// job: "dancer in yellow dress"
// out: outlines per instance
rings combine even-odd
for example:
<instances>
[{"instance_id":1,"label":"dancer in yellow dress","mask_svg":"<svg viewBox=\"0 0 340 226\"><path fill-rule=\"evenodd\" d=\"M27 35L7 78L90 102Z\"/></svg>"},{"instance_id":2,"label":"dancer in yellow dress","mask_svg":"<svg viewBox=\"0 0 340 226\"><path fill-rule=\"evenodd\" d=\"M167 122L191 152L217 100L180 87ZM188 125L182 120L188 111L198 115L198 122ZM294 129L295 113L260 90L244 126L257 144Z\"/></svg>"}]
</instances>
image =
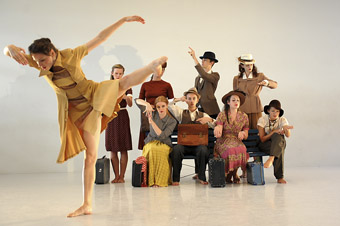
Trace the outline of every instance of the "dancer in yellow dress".
<instances>
[{"instance_id":1,"label":"dancer in yellow dress","mask_svg":"<svg viewBox=\"0 0 340 226\"><path fill-rule=\"evenodd\" d=\"M25 54L25 49L12 45L5 46L4 54L14 59L20 64L34 67L40 71L40 76L44 76L48 82L56 92L58 103L58 115L60 130L61 147L57 162L61 163L85 150L85 156L83 172L84 199L82 206L69 214L68 217L91 214L92 212L92 200L93 186L95 178L95 165L97 157L98 147L100 134L106 127L108 122L114 118L119 110L119 104L120 100L127 89L143 82L151 73L161 73L161 66L168 58L162 57L153 61L148 65L125 76L118 80L113 80L97 83L86 79L80 65L82 58L106 40L121 26L127 22L136 22L145 23L144 19L138 16L130 16L122 18L99 33L96 37L85 44L72 49L57 50L48 38L43 38L36 40L29 47L29 55Z\"/></svg>"}]
</instances>

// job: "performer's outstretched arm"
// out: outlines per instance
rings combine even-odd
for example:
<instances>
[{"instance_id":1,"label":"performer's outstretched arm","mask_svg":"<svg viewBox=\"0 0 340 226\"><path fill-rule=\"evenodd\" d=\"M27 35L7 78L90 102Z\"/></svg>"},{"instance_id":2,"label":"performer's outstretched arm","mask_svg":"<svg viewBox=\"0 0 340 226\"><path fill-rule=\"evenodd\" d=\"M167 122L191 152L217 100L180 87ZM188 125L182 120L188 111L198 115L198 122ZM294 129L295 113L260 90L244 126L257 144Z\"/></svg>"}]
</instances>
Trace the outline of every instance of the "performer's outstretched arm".
<instances>
[{"instance_id":1,"label":"performer's outstretched arm","mask_svg":"<svg viewBox=\"0 0 340 226\"><path fill-rule=\"evenodd\" d=\"M109 38L116 30L126 22L139 22L143 24L145 23L144 19L142 17L138 16L128 16L122 18L115 23L111 25L103 30L93 39L86 43L86 44L88 48L88 52L92 51L94 49Z\"/></svg>"}]
</instances>

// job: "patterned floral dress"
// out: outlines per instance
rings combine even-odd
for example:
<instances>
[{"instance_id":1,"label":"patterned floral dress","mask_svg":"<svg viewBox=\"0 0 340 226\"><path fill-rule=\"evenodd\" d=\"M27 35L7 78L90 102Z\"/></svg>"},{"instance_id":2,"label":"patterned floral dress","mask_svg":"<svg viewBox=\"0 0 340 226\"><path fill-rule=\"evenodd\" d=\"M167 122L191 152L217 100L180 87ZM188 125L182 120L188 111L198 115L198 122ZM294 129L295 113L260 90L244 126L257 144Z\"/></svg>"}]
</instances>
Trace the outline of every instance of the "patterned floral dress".
<instances>
[{"instance_id":1,"label":"patterned floral dress","mask_svg":"<svg viewBox=\"0 0 340 226\"><path fill-rule=\"evenodd\" d=\"M215 146L215 152L219 154L225 161L225 172L227 173L231 171L240 167L244 170L246 169L246 164L249 158L249 156L246 151L246 148L242 141L238 137L238 132L245 130L249 130L249 123L248 118L246 114L238 110L235 120L231 122L230 112L228 115L229 119L229 123L228 123L225 111L219 113L216 122L217 125L223 125L222 133L221 137L217 139Z\"/></svg>"}]
</instances>

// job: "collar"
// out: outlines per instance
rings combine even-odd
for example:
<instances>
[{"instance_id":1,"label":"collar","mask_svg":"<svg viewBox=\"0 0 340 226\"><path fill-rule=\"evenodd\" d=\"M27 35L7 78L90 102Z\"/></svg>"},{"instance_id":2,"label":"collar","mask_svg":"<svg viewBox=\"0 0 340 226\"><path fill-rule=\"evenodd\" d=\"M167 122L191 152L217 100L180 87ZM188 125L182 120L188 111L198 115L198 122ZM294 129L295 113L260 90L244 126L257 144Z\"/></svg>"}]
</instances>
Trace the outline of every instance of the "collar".
<instances>
[{"instance_id":1,"label":"collar","mask_svg":"<svg viewBox=\"0 0 340 226\"><path fill-rule=\"evenodd\" d=\"M245 77L247 79L252 79L253 77L253 76L252 72L251 72L248 77L249 78L247 78L246 74Z\"/></svg>"},{"instance_id":2,"label":"collar","mask_svg":"<svg viewBox=\"0 0 340 226\"><path fill-rule=\"evenodd\" d=\"M196 110L192 111L191 112L189 108L188 110L190 114L193 113L197 112L198 113L199 112L197 107L196 106Z\"/></svg>"},{"instance_id":3,"label":"collar","mask_svg":"<svg viewBox=\"0 0 340 226\"><path fill-rule=\"evenodd\" d=\"M59 66L63 67L61 59L60 51L57 52L57 57L55 63L54 62L53 66ZM52 74L52 72L48 70L41 70L40 75L39 73L39 77Z\"/></svg>"}]
</instances>

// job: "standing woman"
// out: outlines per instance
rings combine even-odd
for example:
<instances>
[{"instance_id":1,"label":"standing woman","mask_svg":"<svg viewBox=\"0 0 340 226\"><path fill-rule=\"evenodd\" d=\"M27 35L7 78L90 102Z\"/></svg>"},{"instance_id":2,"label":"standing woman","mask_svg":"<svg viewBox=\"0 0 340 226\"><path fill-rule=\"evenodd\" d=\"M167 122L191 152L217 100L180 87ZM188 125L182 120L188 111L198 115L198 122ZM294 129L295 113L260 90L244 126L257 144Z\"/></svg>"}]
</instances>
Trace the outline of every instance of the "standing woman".
<instances>
[{"instance_id":1,"label":"standing woman","mask_svg":"<svg viewBox=\"0 0 340 226\"><path fill-rule=\"evenodd\" d=\"M167 66L167 65L166 61L162 66L162 72L159 74L153 74L150 81L143 83L139 94L139 99L146 100L146 102L150 103L151 107L155 109L155 103L154 105L155 99L159 96L163 96L169 99L173 99L174 97L173 90L171 84L161 79L164 73ZM146 138L146 134L149 130L149 125L147 117L145 117L145 114L141 113L141 127L140 131L138 149L142 150L144 146L144 139Z\"/></svg>"},{"instance_id":2,"label":"standing woman","mask_svg":"<svg viewBox=\"0 0 340 226\"><path fill-rule=\"evenodd\" d=\"M249 125L250 129L257 129L257 123L259 118L262 117L262 113L263 109L259 95L261 91L264 86L272 89L277 88L277 82L273 81L268 78L262 73L257 73L257 67L254 65L255 61L251 54L245 54L238 57L239 65L239 75L235 76L233 80L233 89L243 91L246 95L245 102L239 109L244 112L248 115L249 121Z\"/></svg>"},{"instance_id":3,"label":"standing woman","mask_svg":"<svg viewBox=\"0 0 340 226\"><path fill-rule=\"evenodd\" d=\"M93 187L95 179L95 165L97 157L100 134L106 127L108 122L114 118L119 110L119 103L122 95L131 87L141 83L152 73L160 73L162 64L168 59L166 57L162 57L152 62L148 65L118 80L111 80L98 83L86 79L81 67L81 59L106 40L122 25L126 22L140 22L144 24L144 19L138 16L129 16L122 18L102 31L93 39L88 42L73 49L57 50L48 38L43 38L36 40L29 47L30 54L26 55L24 49L13 45L9 45L4 49L4 53L18 62L23 65L27 65L34 67L40 71L40 76L44 76L47 81L52 87L56 93L58 102L58 117L60 129L61 147L57 162L61 163L85 150L85 156L83 172L83 196L84 198L82 206L67 216L72 217L92 213L92 199Z\"/></svg>"},{"instance_id":4,"label":"standing woman","mask_svg":"<svg viewBox=\"0 0 340 226\"><path fill-rule=\"evenodd\" d=\"M108 126L105 133L105 144L106 150L111 152L111 161L115 177L110 183L123 183L125 182L124 178L128 160L128 150L132 150L132 145L130 127L130 121L127 109L126 108L127 106L132 107L132 89L130 88L123 94L123 98L119 104L120 106L120 110L118 116L108 123ZM112 67L111 80L120 79L124 75L125 69L121 64L117 64ZM118 152L120 152L120 162L118 156Z\"/></svg>"},{"instance_id":5,"label":"standing woman","mask_svg":"<svg viewBox=\"0 0 340 226\"><path fill-rule=\"evenodd\" d=\"M237 171L240 166L242 170L246 170L246 164L249 158L246 148L242 141L248 137L249 124L247 115L243 112L239 110L240 106L245 102L245 97L243 93L238 91L232 91L223 96L222 101L225 105L224 107L224 111L220 112L218 116L216 121L216 125L214 130L214 134L217 138L215 146L215 150L221 158L225 159L225 163L226 183L240 183L240 179L237 174Z\"/></svg>"},{"instance_id":6,"label":"standing woman","mask_svg":"<svg viewBox=\"0 0 340 226\"><path fill-rule=\"evenodd\" d=\"M148 163L149 176L148 177L148 185L152 187L167 187L169 183L170 179L171 170L170 166L169 155L172 150L172 146L170 136L176 126L176 121L170 114L168 110L168 100L165 96L160 96L155 99L154 103L156 107L157 111L154 111L151 104L141 99L137 99L136 102L142 111L147 113L148 118L150 127L150 131L147 136L145 140L145 144L142 155L147 159Z\"/></svg>"}]
</instances>

